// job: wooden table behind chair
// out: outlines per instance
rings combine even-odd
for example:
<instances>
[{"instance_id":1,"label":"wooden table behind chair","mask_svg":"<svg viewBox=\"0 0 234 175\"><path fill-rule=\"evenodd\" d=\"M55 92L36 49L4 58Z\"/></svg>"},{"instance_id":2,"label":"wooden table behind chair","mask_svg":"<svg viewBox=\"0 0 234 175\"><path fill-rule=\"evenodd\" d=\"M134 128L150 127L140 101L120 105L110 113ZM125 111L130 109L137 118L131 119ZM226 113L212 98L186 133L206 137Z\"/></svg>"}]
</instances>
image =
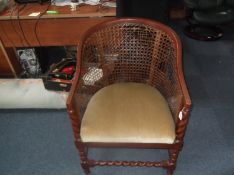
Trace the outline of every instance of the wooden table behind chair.
<instances>
[{"instance_id":1,"label":"wooden table behind chair","mask_svg":"<svg viewBox=\"0 0 234 175\"><path fill-rule=\"evenodd\" d=\"M46 3L42 5L36 4L27 4L24 8L24 5L18 5L15 7L10 8L2 13L1 12L0 19L0 36L3 47L0 51L7 53L8 61L0 61L10 65L0 65L0 76L3 75L2 68L8 66L10 71L7 72L8 76L11 75L16 77L19 74L20 70L18 70L19 64L16 58L12 58L12 53L15 47L26 47L49 46L53 46L76 45L83 34L88 28L106 20L110 19L115 17L115 8L109 8L97 6L83 5L79 7L77 11L71 13L69 6L62 7L50 6L49 5L49 9ZM36 12L45 12L47 8L50 10L54 10L58 11L58 14L53 14L49 15L45 13L38 20L38 17L30 17L29 14ZM21 9L19 15L18 17L18 9ZM7 58L1 57L1 60ZM4 72L5 77L6 72Z\"/></svg>"}]
</instances>

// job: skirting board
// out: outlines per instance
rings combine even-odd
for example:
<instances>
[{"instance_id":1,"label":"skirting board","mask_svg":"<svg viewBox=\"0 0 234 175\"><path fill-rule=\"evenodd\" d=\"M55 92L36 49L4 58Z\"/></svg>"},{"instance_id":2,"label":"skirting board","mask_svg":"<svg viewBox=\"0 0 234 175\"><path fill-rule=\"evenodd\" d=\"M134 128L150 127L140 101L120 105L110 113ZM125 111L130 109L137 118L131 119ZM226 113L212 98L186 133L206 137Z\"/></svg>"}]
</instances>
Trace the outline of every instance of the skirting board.
<instances>
[{"instance_id":1,"label":"skirting board","mask_svg":"<svg viewBox=\"0 0 234 175\"><path fill-rule=\"evenodd\" d=\"M63 92L49 91L45 89L43 83L41 79L0 79L0 109L5 109L26 108L31 108L52 109L61 109L66 107L67 92Z\"/></svg>"}]
</instances>

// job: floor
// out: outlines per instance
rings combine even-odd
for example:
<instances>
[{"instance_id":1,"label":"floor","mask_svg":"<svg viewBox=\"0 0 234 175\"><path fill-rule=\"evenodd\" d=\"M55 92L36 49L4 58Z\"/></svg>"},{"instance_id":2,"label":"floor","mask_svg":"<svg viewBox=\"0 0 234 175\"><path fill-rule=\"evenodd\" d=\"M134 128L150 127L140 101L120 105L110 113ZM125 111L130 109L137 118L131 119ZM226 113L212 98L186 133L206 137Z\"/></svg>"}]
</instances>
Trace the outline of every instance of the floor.
<instances>
[{"instance_id":1,"label":"floor","mask_svg":"<svg viewBox=\"0 0 234 175\"><path fill-rule=\"evenodd\" d=\"M174 175L234 175L234 115L234 89L234 38L233 27L224 29L226 35L221 40L214 42L203 42L190 39L183 35L182 31L184 24L176 21L172 26L178 33L182 39L185 76L189 89L193 103L193 108L191 113L183 150L180 155L178 161L178 165ZM7 175L74 175L83 174L79 164L78 154L73 143L72 133L66 111L62 110L28 110L1 110L0 115L0 175ZM144 160L156 160L166 156L166 151L161 151L147 150L143 151L135 150L125 150L113 149L109 150L97 149L92 149L89 156L98 159L110 159L115 156L115 159L135 160L139 157ZM166 174L165 170L158 168L136 168L96 167L92 169L92 175L141 175L145 174L150 175L161 175Z\"/></svg>"}]
</instances>

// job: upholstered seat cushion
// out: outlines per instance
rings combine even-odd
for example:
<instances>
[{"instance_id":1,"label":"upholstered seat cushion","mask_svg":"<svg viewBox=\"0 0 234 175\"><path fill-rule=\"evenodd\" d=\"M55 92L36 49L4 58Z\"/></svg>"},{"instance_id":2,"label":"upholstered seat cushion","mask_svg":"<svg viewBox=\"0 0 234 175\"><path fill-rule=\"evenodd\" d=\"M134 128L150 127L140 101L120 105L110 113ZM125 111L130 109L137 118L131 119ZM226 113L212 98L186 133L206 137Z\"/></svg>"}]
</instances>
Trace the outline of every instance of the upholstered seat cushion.
<instances>
[{"instance_id":1,"label":"upholstered seat cushion","mask_svg":"<svg viewBox=\"0 0 234 175\"><path fill-rule=\"evenodd\" d=\"M152 87L151 86L139 83L117 83L103 88L96 93L91 99L88 104L82 120L81 129L81 138L83 142L100 142L141 143L166 143L170 144L174 142L175 138L175 128L173 119L166 101L159 91Z\"/></svg>"}]
</instances>

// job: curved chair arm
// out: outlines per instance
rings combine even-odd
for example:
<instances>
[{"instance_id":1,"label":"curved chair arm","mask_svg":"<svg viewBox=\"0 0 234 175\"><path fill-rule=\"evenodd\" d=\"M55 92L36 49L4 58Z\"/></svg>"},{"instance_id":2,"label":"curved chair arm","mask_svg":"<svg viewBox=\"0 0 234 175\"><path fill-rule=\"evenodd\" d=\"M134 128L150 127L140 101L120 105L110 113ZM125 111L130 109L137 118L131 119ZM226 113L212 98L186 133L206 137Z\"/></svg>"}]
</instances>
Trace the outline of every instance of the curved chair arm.
<instances>
[{"instance_id":1,"label":"curved chair arm","mask_svg":"<svg viewBox=\"0 0 234 175\"><path fill-rule=\"evenodd\" d=\"M181 52L181 53L178 53L177 58L177 74L180 86L183 96L183 100L182 102L183 108L190 109L192 104L191 105L191 100L189 94L186 84L183 71L182 63L182 51ZM181 46L181 42L179 38L178 37L178 41L179 45L178 43L179 47L178 50L182 50L182 49Z\"/></svg>"},{"instance_id":2,"label":"curved chair arm","mask_svg":"<svg viewBox=\"0 0 234 175\"><path fill-rule=\"evenodd\" d=\"M192 104L186 84L183 72L182 63L182 54L179 54L183 52L178 52L177 59L177 74L180 87L182 94L183 94L181 106L175 122L176 126L176 137L175 142L183 144L183 140L185 133L186 127L189 119L189 115L191 107ZM181 42L179 38L178 39L178 50L181 50Z\"/></svg>"},{"instance_id":3,"label":"curved chair arm","mask_svg":"<svg viewBox=\"0 0 234 175\"><path fill-rule=\"evenodd\" d=\"M156 80L156 81L151 82L150 84L155 87L163 94L166 99L168 103L174 118L176 125L180 120L180 112L185 110L187 111L190 109L191 105L191 100L189 94L184 77L182 63L182 49L181 42L178 36L174 31L170 31L171 37L175 41L175 45L176 57L176 63L167 66L168 68L164 73L168 76L164 76L163 81L159 82L157 81L161 79L163 78L159 77L158 72L154 72L154 76ZM183 115L183 118L187 117L189 115Z\"/></svg>"},{"instance_id":4,"label":"curved chair arm","mask_svg":"<svg viewBox=\"0 0 234 175\"><path fill-rule=\"evenodd\" d=\"M181 107L180 111L178 115L178 124L179 124L181 120L187 119L189 115L188 115L192 104L191 101L190 97L186 84L183 71L182 62L182 51L177 53L177 75L181 91L183 95ZM181 42L177 35L176 35L178 42L178 49L176 50L182 50ZM181 114L182 116L179 115Z\"/></svg>"},{"instance_id":5,"label":"curved chair arm","mask_svg":"<svg viewBox=\"0 0 234 175\"><path fill-rule=\"evenodd\" d=\"M176 138L175 142L179 143L183 143L183 139L185 134L186 127L189 119L189 115L192 103L186 86L181 64L180 64L178 68L178 75L181 88L183 94L182 105L182 106L178 114L178 116L176 122Z\"/></svg>"},{"instance_id":6,"label":"curved chair arm","mask_svg":"<svg viewBox=\"0 0 234 175\"><path fill-rule=\"evenodd\" d=\"M72 85L66 102L67 110L69 114L71 123L72 124L73 132L75 140L76 141L80 140L80 132L81 118L79 108L78 109L79 104L79 100L77 94L78 85L80 77L81 63L81 59L82 47L78 47L83 45L82 44L84 39L84 37L79 41L77 51L77 56L76 71L74 77L75 77L73 81L72 80Z\"/></svg>"}]
</instances>

